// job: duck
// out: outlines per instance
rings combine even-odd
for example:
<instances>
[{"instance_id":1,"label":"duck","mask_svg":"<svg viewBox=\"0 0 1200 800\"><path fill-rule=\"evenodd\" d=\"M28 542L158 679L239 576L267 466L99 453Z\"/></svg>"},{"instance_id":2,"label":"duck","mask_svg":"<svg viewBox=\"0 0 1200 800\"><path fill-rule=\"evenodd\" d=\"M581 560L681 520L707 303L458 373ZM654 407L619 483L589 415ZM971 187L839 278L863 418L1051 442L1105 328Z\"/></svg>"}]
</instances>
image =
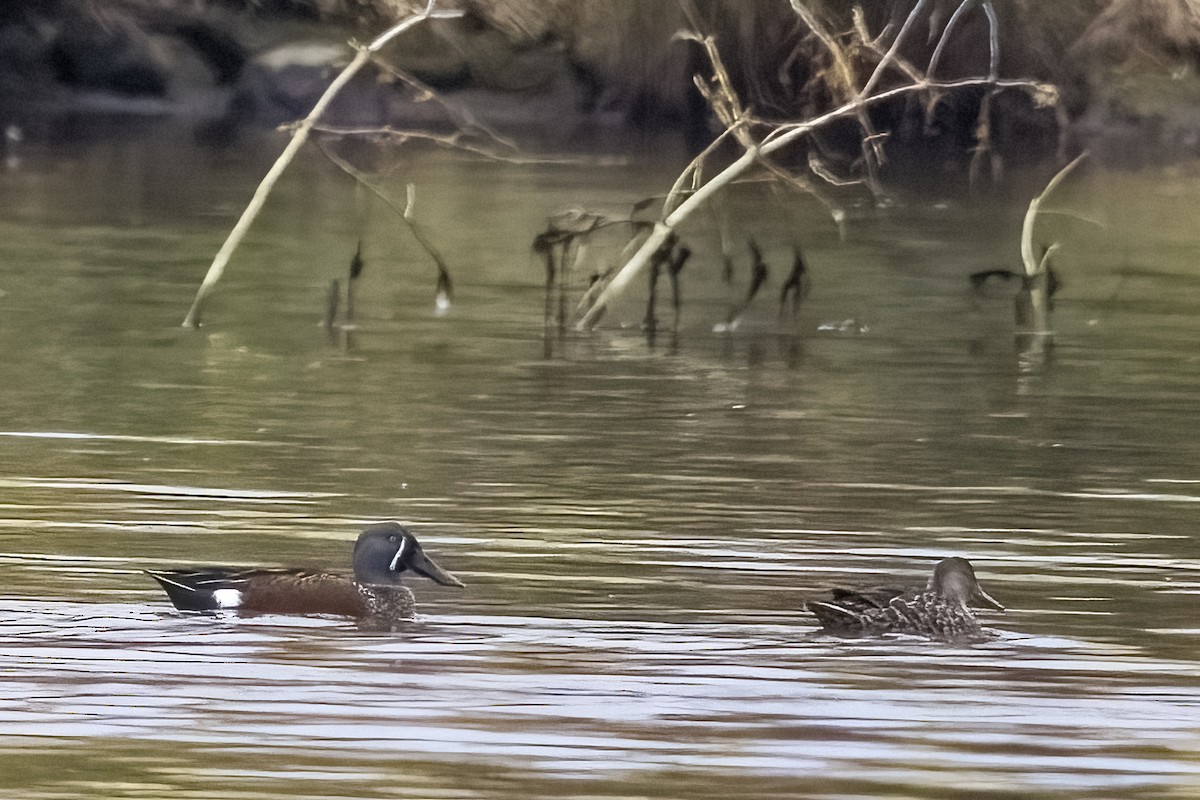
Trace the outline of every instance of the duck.
<instances>
[{"instance_id":1,"label":"duck","mask_svg":"<svg viewBox=\"0 0 1200 800\"><path fill-rule=\"evenodd\" d=\"M805 606L816 618L825 632L843 636L867 636L893 633L916 635L943 641L977 641L989 638L970 605L974 600L1003 612L1006 608L979 587L971 562L961 557L950 557L938 562L924 590L906 590L888 587L874 587L858 589L834 588L830 600L809 601Z\"/></svg>"},{"instance_id":2,"label":"duck","mask_svg":"<svg viewBox=\"0 0 1200 800\"><path fill-rule=\"evenodd\" d=\"M408 620L414 616L415 604L412 592L400 583L400 574L410 571L446 586L465 587L460 580L439 566L427 555L413 533L398 522L382 522L368 527L359 534L353 550L353 579L332 573L285 568L206 567L194 569L146 570L161 586L176 609L191 612L233 611L246 614L326 615L378 621Z\"/></svg>"}]
</instances>

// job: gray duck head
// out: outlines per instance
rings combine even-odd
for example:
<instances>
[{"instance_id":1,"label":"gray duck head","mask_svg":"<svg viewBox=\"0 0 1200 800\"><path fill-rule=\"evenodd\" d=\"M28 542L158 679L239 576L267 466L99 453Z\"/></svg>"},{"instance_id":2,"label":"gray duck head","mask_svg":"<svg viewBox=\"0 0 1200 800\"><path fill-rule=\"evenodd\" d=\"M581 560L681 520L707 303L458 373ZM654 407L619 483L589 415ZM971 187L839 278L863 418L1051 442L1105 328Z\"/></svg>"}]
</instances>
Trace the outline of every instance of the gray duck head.
<instances>
[{"instance_id":1,"label":"gray duck head","mask_svg":"<svg viewBox=\"0 0 1200 800\"><path fill-rule=\"evenodd\" d=\"M440 567L424 553L420 544L411 532L395 521L371 525L360 534L354 547L353 560L355 581L362 585L383 585L398 584L402 573L408 570L424 576L442 585L464 587L464 583Z\"/></svg>"},{"instance_id":2,"label":"gray duck head","mask_svg":"<svg viewBox=\"0 0 1200 800\"><path fill-rule=\"evenodd\" d=\"M952 557L940 561L936 566L927 588L949 601L965 607L969 605L971 600L977 600L1003 612L1005 607L989 595L979 586L971 564L965 559L958 557Z\"/></svg>"}]
</instances>

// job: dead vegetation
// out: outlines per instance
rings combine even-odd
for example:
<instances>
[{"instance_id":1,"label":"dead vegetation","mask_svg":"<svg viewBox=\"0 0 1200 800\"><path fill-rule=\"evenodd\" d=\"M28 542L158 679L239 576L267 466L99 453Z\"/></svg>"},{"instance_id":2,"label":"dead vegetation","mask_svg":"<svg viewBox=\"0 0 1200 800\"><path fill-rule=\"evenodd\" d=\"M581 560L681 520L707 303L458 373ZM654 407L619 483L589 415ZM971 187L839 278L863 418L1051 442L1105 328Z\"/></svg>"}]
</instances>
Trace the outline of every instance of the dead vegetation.
<instances>
[{"instance_id":1,"label":"dead vegetation","mask_svg":"<svg viewBox=\"0 0 1200 800\"><path fill-rule=\"evenodd\" d=\"M824 200L835 222L844 216L842 210L825 196L821 184L860 185L880 200L886 194L878 174L887 157L886 135L874 125L872 110L883 104L900 100L917 103L930 116L944 99L967 89L993 96L1008 92L1022 93L1037 107L1053 109L1059 100L1054 86L1029 79L1009 79L999 77L1000 42L997 17L990 1L963 0L944 23L927 62L919 65L904 56L909 39L923 20L928 30L936 30L927 17L937 5L929 0L918 0L901 23L872 32L862 15L856 15L853 29L839 34L800 0L790 0L798 22L827 53L810 79L824 86L828 104L811 115L784 122L763 118L741 99L713 35L700 29L702 19L690 0L683 0L682 6L694 27L683 36L701 45L711 67L707 76L696 76L696 85L724 130L716 142L693 160L666 196L659 219L629 260L617 271L577 324L583 329L593 325L608 304L674 238L685 221L735 182L763 176L789 187L813 193ZM940 59L963 17L974 10L986 20L983 46L989 54L987 71L982 75L943 78ZM861 155L848 168L823 161L818 137L834 124L856 123ZM978 153L990 153L989 127L984 123L976 126ZM718 159L719 146L735 142L741 154L729 161ZM761 269L752 285L761 284ZM762 265L761 253L753 262Z\"/></svg>"},{"instance_id":2,"label":"dead vegetation","mask_svg":"<svg viewBox=\"0 0 1200 800\"><path fill-rule=\"evenodd\" d=\"M532 246L546 265L546 317L549 325L590 328L639 273L649 270L649 299L642 327L657 330L660 277L670 279L674 325L679 323L681 273L691 254L680 227L737 182L767 181L780 193L800 191L819 200L839 227L846 218L839 197L856 189L883 203L888 195L884 174L898 133L895 119L914 115L928 131L945 108L964 103L972 110L969 174L972 181L1002 180L1005 161L996 141L996 104L1016 96L1058 131L1058 154L1065 154L1065 110L1057 86L1037 77L1053 70L1037 62L1028 74L1014 74L1051 34L1016 37L1016 47L1008 48L1015 19L1060 19L1052 34L1099 59L1127 60L1152 49L1185 61L1200 43L1200 0L1161 0L1140 4L1125 0L1083 0L1068 10L1058 4L1013 3L1004 17L991 0L923 0L846 4L798 0L689 0L655 6L594 0L537 2L470 0L464 10L516 40L559 37L575 56L602 75L594 102L636 108L670 96L683 72L722 131L680 175L661 201L661 212L647 219L645 203L621 220L579 209L554 217ZM324 130L341 135L368 135L401 143L416 137L494 157L525 159L517 145L460 114L450 135L394 130ZM1051 242L1037 258L1030 230L1041 200L1074 165L1073 161L1031 205L1021 246L1025 286L1031 290L1027 323L1038 335L1048 332ZM631 235L618 263L591 272L582 300L574 307L570 281L594 232L616 225L629 225ZM399 0L363 0L381 15L407 9L410 16L364 48L329 90L328 96L400 29L434 17L461 16L459 8L434 14L435 0L417 11ZM403 212L364 176L331 154L331 158L396 209L439 268L439 298L449 294L449 272L412 215L413 189ZM780 292L780 317L796 316L811 279L798 243L794 243L795 260ZM757 243L749 241L751 276L745 298L732 304L723 329L732 330L767 280L769 269ZM200 306L263 198L257 195L210 269L186 324L198 324ZM321 116L324 98L300 126L280 162L283 166ZM727 235L721 237L728 272L733 262ZM259 190L264 198L277 174L274 169ZM414 82L414 87L439 103L436 93ZM605 96L615 85L625 92Z\"/></svg>"}]
</instances>

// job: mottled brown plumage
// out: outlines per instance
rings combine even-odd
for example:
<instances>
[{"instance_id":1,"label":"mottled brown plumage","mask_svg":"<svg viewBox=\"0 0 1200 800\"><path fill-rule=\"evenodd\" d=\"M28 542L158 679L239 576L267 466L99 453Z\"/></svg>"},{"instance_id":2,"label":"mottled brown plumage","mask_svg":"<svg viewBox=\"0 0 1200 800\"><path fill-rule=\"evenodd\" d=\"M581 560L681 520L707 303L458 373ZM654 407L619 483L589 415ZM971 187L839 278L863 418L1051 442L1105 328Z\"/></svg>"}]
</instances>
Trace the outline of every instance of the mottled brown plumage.
<instances>
[{"instance_id":1,"label":"mottled brown plumage","mask_svg":"<svg viewBox=\"0 0 1200 800\"><path fill-rule=\"evenodd\" d=\"M1002 611L1004 607L984 592L979 586L970 563L963 558L948 558L938 563L926 589L917 591L905 591L880 587L855 590L835 588L830 601L810 601L806 607L818 620L825 632L845 636L858 636L894 633L912 634L945 641L970 641L988 638L968 603L975 598Z\"/></svg>"}]
</instances>

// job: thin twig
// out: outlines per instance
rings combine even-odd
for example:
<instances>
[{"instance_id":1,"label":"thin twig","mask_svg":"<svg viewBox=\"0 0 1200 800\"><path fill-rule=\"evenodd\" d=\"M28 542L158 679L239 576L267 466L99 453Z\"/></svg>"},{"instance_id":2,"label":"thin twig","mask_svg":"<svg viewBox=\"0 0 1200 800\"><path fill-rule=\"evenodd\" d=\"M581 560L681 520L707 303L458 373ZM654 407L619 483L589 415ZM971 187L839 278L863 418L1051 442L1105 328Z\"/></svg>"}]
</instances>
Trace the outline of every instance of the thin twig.
<instances>
[{"instance_id":1,"label":"thin twig","mask_svg":"<svg viewBox=\"0 0 1200 800\"><path fill-rule=\"evenodd\" d=\"M438 134L427 131L399 129L388 126L352 127L315 125L313 131L338 136L367 136L386 137L397 140L402 144L407 140L425 141L450 149L482 156L489 160L520 165L536 164L577 165L581 164L611 166L624 164L627 160L617 157L600 158L580 156L542 155L524 155L515 150L510 154L465 141L472 135L469 131L460 131L449 134ZM507 144L501 139L500 144Z\"/></svg>"},{"instance_id":2,"label":"thin twig","mask_svg":"<svg viewBox=\"0 0 1200 800\"><path fill-rule=\"evenodd\" d=\"M695 191L702 183L702 168L706 159L714 153L725 141L727 137L733 135L733 131L726 129L714 139L714 141L692 160L689 164L681 173L669 191L664 202L664 214L670 214L678 205L678 199L682 194ZM691 181L691 189L685 188L684 183Z\"/></svg>"},{"instance_id":3,"label":"thin twig","mask_svg":"<svg viewBox=\"0 0 1200 800\"><path fill-rule=\"evenodd\" d=\"M508 150L516 152L520 150L515 141L502 135L481 121L465 107L445 100L430 86L406 71L380 58L375 63L384 71L416 91L420 97L420 102L432 102L439 106L446 115L460 131L471 133L479 133Z\"/></svg>"}]
</instances>

